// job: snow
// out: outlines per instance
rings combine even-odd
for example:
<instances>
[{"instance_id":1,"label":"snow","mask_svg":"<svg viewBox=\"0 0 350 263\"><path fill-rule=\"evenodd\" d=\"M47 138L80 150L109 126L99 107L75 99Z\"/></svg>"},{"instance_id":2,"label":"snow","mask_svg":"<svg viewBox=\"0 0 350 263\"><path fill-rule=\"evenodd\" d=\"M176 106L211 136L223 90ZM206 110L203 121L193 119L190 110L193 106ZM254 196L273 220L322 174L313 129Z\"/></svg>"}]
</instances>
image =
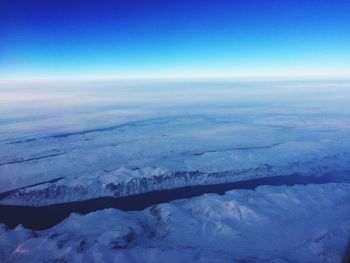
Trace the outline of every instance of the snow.
<instances>
[{"instance_id":1,"label":"snow","mask_svg":"<svg viewBox=\"0 0 350 263\"><path fill-rule=\"evenodd\" d=\"M192 81L121 81L116 82L74 82L0 83L0 205L21 205L42 206L108 196L117 197L179 187L233 182L265 177L289 175L317 176L330 175L338 178L335 183L291 186L261 186L253 190L232 190L223 195L212 194L155 205L142 211L127 212L114 209L101 210L84 215L74 214L57 225L47 230L35 231L19 226L12 230L0 224L0 262L164 262L260 262L340 262L350 235L350 186L349 182L350 162L350 81L276 81L272 82Z\"/></svg>"},{"instance_id":2,"label":"snow","mask_svg":"<svg viewBox=\"0 0 350 263\"><path fill-rule=\"evenodd\" d=\"M255 190L232 190L223 195L207 194L196 198L179 200L164 204L159 204L138 212L126 212L114 209L108 209L84 215L73 214L58 225L50 229L36 232L18 227L13 230L8 230L2 225L0 236L0 259L9 262L50 262L54 261L83 262L159 262L165 259L170 262L230 262L234 261L251 262L340 262L343 255L350 232L350 184L342 183L331 183L320 185L290 186L261 186Z\"/></svg>"},{"instance_id":3,"label":"snow","mask_svg":"<svg viewBox=\"0 0 350 263\"><path fill-rule=\"evenodd\" d=\"M296 174L307 176L321 176L329 174L334 174L335 180L338 180L342 173L347 179L349 174L345 171L350 171L350 154L343 153L337 155L327 156L323 158L309 159L304 155L300 155L298 161L290 162L283 164L271 166L266 164L256 167L248 168L250 167L220 172L205 173L197 171L171 171L165 168L157 167L148 167L131 169L122 167L114 171L101 172L97 174L83 175L70 178L64 178L55 182L44 183L36 186L23 188L8 194L0 200L0 204L40 206L86 200L101 197L121 197L149 192L186 186L203 185L234 182L263 177Z\"/></svg>"},{"instance_id":4,"label":"snow","mask_svg":"<svg viewBox=\"0 0 350 263\"><path fill-rule=\"evenodd\" d=\"M199 82L146 82L46 83L18 84L0 83L0 178L0 193L23 187L28 187L13 193L0 201L4 204L20 204L41 205L81 200L102 196L120 196L187 185L228 182L260 177L298 173L305 175L321 175L334 172L345 172L350 170L350 141L348 137L350 130L349 82L343 82ZM34 187L28 186L60 177L64 179ZM138 187L144 177L149 181L147 188ZM118 185L119 191L111 191L106 185ZM201 176L187 176L188 173L199 173ZM44 191L46 199L39 198Z\"/></svg>"}]
</instances>

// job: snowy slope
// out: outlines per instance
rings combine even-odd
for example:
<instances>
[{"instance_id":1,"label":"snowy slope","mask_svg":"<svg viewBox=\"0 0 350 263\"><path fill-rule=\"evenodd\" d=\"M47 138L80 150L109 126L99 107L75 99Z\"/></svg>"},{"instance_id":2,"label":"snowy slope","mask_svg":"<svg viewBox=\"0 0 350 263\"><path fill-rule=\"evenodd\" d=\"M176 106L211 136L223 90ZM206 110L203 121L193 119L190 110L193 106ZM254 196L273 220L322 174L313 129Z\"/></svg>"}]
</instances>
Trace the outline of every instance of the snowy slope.
<instances>
[{"instance_id":1,"label":"snowy slope","mask_svg":"<svg viewBox=\"0 0 350 263\"><path fill-rule=\"evenodd\" d=\"M340 262L350 235L350 184L332 184L283 187L268 186L258 187L256 191L248 190L231 190L223 196L212 194L185 200L179 200L166 204L160 204L139 212L125 212L113 209L99 211L82 216L74 214L58 225L48 230L36 232L18 227L13 230L7 230L4 225L0 229L0 260L7 262L158 262L165 260L171 262L266 262Z\"/></svg>"},{"instance_id":2,"label":"snowy slope","mask_svg":"<svg viewBox=\"0 0 350 263\"><path fill-rule=\"evenodd\" d=\"M10 193L0 200L0 204L40 206L53 204L86 200L101 197L120 197L144 193L156 190L172 189L179 187L198 185L203 185L234 182L257 178L273 176L298 174L305 176L323 176L327 174L333 174L336 180L342 173L347 179L350 171L350 153L338 153L340 154L313 159L306 159L305 155L300 155L300 159L273 166L265 163L257 166L219 172L206 173L198 171L170 171L165 168L154 168L148 167L144 168L130 169L123 167L113 171L61 179L56 182L50 183L46 183L31 187L24 188ZM271 160L276 159L271 156Z\"/></svg>"}]
</instances>

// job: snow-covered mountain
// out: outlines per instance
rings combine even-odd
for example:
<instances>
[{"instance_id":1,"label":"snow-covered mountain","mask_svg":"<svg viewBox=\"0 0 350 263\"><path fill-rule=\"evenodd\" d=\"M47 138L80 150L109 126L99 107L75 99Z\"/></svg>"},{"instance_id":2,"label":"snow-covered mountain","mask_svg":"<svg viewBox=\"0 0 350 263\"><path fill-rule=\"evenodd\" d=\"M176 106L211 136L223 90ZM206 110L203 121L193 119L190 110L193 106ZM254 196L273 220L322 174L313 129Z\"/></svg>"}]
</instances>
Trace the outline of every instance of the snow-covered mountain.
<instances>
[{"instance_id":1,"label":"snow-covered mountain","mask_svg":"<svg viewBox=\"0 0 350 263\"><path fill-rule=\"evenodd\" d=\"M0 228L0 261L5 262L160 262L165 259L169 262L313 262L340 262L344 253L350 233L350 184L332 183L331 184L281 187L265 186L259 187L255 190L232 190L223 195L210 194L190 199L179 200L165 204L156 205L139 212L125 212L114 209L108 209L84 215L74 214L58 225L50 229L42 231L32 231L19 226L13 230L7 229L3 224Z\"/></svg>"},{"instance_id":2,"label":"snow-covered mountain","mask_svg":"<svg viewBox=\"0 0 350 263\"><path fill-rule=\"evenodd\" d=\"M215 184L236 182L251 179L283 175L324 176L331 173L335 177L333 181L337 181L340 174L349 174L350 168L350 153L338 153L340 154L327 156L319 159L301 160L277 166L273 166L266 164L256 167L218 172L205 173L198 171L170 171L165 168L151 168L151 167L132 169L128 169L123 167L114 171L69 178L64 178L54 182L50 182L31 187L28 187L11 192L3 197L0 201L0 204L40 206L85 200L101 197L121 197L150 192L187 186Z\"/></svg>"}]
</instances>

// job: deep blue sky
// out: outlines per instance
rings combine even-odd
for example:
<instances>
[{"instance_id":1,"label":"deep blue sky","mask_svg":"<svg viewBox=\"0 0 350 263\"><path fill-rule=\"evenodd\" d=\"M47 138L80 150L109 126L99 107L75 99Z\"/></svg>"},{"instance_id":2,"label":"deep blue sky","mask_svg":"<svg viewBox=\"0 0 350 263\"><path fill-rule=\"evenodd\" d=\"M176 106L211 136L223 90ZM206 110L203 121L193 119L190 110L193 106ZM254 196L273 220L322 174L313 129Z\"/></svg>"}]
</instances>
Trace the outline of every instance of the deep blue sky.
<instances>
[{"instance_id":1,"label":"deep blue sky","mask_svg":"<svg viewBox=\"0 0 350 263\"><path fill-rule=\"evenodd\" d=\"M111 1L69 0L0 0L0 78L73 77L102 77L233 76L313 75L345 75L350 72L350 1L296 0L226 1L214 0L210 1L130 0Z\"/></svg>"}]
</instances>

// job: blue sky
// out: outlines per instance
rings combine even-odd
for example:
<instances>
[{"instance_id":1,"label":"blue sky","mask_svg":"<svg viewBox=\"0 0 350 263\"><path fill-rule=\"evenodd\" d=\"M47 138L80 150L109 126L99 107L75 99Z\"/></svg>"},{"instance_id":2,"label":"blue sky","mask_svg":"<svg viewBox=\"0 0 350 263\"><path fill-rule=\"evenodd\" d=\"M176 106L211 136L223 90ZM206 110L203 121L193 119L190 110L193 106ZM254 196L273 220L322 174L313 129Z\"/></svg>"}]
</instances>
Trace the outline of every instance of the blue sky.
<instances>
[{"instance_id":1,"label":"blue sky","mask_svg":"<svg viewBox=\"0 0 350 263\"><path fill-rule=\"evenodd\" d=\"M246 1L195 1L191 0L181 1L159 0L138 1L132 0L99 1L35 0L0 0L0 78L5 79L30 78L79 78L190 77L313 76L345 76L350 73L350 1L302 1L296 0Z\"/></svg>"}]
</instances>

